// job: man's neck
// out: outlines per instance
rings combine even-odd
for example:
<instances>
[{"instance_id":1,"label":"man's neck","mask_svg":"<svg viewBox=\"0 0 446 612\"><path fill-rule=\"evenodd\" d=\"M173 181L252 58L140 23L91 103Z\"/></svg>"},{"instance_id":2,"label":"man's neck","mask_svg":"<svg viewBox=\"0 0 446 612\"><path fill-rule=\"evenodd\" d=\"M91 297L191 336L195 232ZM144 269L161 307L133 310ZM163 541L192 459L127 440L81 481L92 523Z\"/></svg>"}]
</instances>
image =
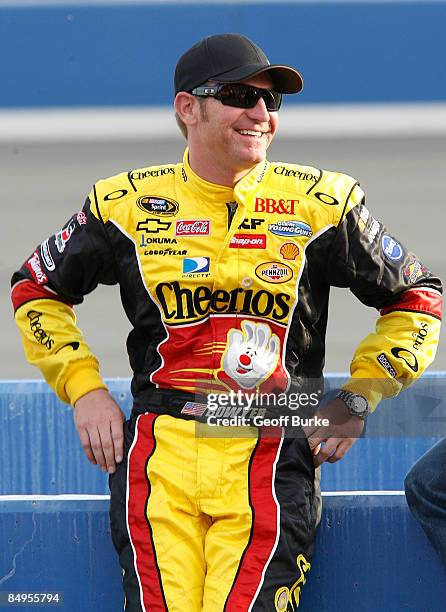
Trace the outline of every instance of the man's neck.
<instances>
[{"instance_id":1,"label":"man's neck","mask_svg":"<svg viewBox=\"0 0 446 612\"><path fill-rule=\"evenodd\" d=\"M213 160L203 159L196 155L189 149L189 154L188 156L189 164L194 173L204 180L214 184L233 188L236 184L254 168L258 164L253 164L251 167L239 169L238 170L225 165L224 160L216 164Z\"/></svg>"}]
</instances>

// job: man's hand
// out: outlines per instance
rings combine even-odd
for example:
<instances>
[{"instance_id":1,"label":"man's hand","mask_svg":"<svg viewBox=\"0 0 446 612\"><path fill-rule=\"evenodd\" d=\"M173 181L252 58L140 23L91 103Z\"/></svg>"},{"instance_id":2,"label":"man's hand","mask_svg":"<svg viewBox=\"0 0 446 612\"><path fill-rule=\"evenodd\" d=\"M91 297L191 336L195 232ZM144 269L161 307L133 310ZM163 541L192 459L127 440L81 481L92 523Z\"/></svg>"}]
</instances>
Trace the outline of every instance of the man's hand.
<instances>
[{"instance_id":1,"label":"man's hand","mask_svg":"<svg viewBox=\"0 0 446 612\"><path fill-rule=\"evenodd\" d=\"M333 463L343 458L346 453L361 435L364 427L364 421L359 417L350 415L345 403L340 398L335 398L316 412L316 416L328 419L330 425L324 426L303 427L304 431L307 436L310 447L313 451L323 442L325 443L314 456L314 463L316 467L326 461Z\"/></svg>"},{"instance_id":2,"label":"man's hand","mask_svg":"<svg viewBox=\"0 0 446 612\"><path fill-rule=\"evenodd\" d=\"M105 389L96 389L79 398L74 404L74 420L84 452L91 463L96 464L105 472L114 473L116 468L116 463L122 462L123 454L123 427L124 415L117 403Z\"/></svg>"}]
</instances>

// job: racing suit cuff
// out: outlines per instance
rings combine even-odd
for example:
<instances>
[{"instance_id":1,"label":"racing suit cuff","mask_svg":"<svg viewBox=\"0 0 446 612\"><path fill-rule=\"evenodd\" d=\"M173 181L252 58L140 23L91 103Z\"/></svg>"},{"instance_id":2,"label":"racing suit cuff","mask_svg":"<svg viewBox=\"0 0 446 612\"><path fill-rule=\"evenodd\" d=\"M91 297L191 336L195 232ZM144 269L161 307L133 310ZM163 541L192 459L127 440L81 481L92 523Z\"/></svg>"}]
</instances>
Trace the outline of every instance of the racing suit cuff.
<instances>
[{"instance_id":1,"label":"racing suit cuff","mask_svg":"<svg viewBox=\"0 0 446 612\"><path fill-rule=\"evenodd\" d=\"M71 375L65 384L65 391L71 405L74 406L74 403L81 397L87 393L96 389L107 389L106 385L102 379L97 369L89 365L80 369L76 369Z\"/></svg>"},{"instance_id":2,"label":"racing suit cuff","mask_svg":"<svg viewBox=\"0 0 446 612\"><path fill-rule=\"evenodd\" d=\"M344 390L361 395L367 399L371 412L374 411L381 400L390 397L397 395L403 386L399 384L394 379L373 377L370 371L366 368L358 368L352 375L350 379L342 386Z\"/></svg>"}]
</instances>

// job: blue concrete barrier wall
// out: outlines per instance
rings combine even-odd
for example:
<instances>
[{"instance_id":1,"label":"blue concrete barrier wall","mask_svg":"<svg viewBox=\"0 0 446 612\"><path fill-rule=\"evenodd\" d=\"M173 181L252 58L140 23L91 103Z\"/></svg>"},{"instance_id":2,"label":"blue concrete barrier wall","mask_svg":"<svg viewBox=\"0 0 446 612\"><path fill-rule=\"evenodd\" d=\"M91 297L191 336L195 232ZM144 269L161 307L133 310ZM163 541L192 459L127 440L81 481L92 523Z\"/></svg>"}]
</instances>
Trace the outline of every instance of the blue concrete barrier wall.
<instances>
[{"instance_id":1,"label":"blue concrete barrier wall","mask_svg":"<svg viewBox=\"0 0 446 612\"><path fill-rule=\"evenodd\" d=\"M443 612L446 592L446 574L419 527L409 513L402 496L342 496L325 498L323 517L319 531L316 553L307 583L303 590L300 609L311 612ZM110 541L108 523L108 502L104 500L92 501L0 501L0 592L29 591L63 593L63 609L67 612L92 611L117 612L124 609L119 566ZM296 568L296 580L300 577Z\"/></svg>"},{"instance_id":2,"label":"blue concrete barrier wall","mask_svg":"<svg viewBox=\"0 0 446 612\"><path fill-rule=\"evenodd\" d=\"M88 462L84 456L74 426L70 407L60 402L44 381L0 382L0 458L1 462L0 494L108 494L107 477ZM369 418L365 437L357 441L344 460L323 466L323 491L379 490L402 490L405 474L414 462L442 436L446 434L446 373L427 373L399 397L382 402L375 414ZM107 380L112 393L127 415L131 408L130 384L128 379ZM328 394L341 385L345 377L329 375L325 378Z\"/></svg>"},{"instance_id":3,"label":"blue concrete barrier wall","mask_svg":"<svg viewBox=\"0 0 446 612\"><path fill-rule=\"evenodd\" d=\"M177 57L200 37L219 31L241 32L262 44L272 61L292 63L302 70L305 80L304 94L286 103L389 102L446 101L446 55L444 51L444 25L446 21L446 3L423 1L354 2L326 1L316 2L297 0L285 2L202 2L160 2L109 4L99 3L40 5L14 6L12 2L0 7L0 107L27 107L143 105L166 105L172 102L172 76Z\"/></svg>"}]
</instances>

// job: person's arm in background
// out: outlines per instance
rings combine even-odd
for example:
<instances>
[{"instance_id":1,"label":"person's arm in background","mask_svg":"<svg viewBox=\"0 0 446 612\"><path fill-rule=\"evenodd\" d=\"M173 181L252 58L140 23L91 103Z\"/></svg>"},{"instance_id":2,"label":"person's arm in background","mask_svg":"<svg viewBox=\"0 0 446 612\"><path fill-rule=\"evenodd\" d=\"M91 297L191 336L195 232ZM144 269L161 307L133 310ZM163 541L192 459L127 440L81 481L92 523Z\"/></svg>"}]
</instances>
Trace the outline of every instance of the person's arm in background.
<instances>
[{"instance_id":1,"label":"person's arm in background","mask_svg":"<svg viewBox=\"0 0 446 612\"><path fill-rule=\"evenodd\" d=\"M364 305L375 307L380 313L375 331L366 336L357 348L350 367L351 378L342 388L366 398L372 411L382 399L394 396L414 382L434 359L440 333L442 288L440 279L436 277L379 222L375 220L364 205L364 194L357 184L338 220L336 236L332 244L326 270L326 279L331 286L348 287ZM326 442L314 459L317 466L326 460L333 462L340 460L361 434L364 426L364 421L358 417L350 415L343 400L335 398L317 413L330 420L330 427L314 427L306 429L312 449L322 441Z\"/></svg>"},{"instance_id":2,"label":"person's arm in background","mask_svg":"<svg viewBox=\"0 0 446 612\"><path fill-rule=\"evenodd\" d=\"M83 296L94 290L99 283L110 285L117 282L116 267L113 255L93 188L82 210L71 217L63 229L43 242L12 277L12 299L16 322L20 331L26 357L30 363L38 367L46 380L62 401L69 403L74 407L74 419L84 451L90 461L97 464L105 471L114 472L115 464L123 458L123 413L109 393L99 373L99 363L86 343L77 325L73 306L82 303Z\"/></svg>"}]
</instances>

